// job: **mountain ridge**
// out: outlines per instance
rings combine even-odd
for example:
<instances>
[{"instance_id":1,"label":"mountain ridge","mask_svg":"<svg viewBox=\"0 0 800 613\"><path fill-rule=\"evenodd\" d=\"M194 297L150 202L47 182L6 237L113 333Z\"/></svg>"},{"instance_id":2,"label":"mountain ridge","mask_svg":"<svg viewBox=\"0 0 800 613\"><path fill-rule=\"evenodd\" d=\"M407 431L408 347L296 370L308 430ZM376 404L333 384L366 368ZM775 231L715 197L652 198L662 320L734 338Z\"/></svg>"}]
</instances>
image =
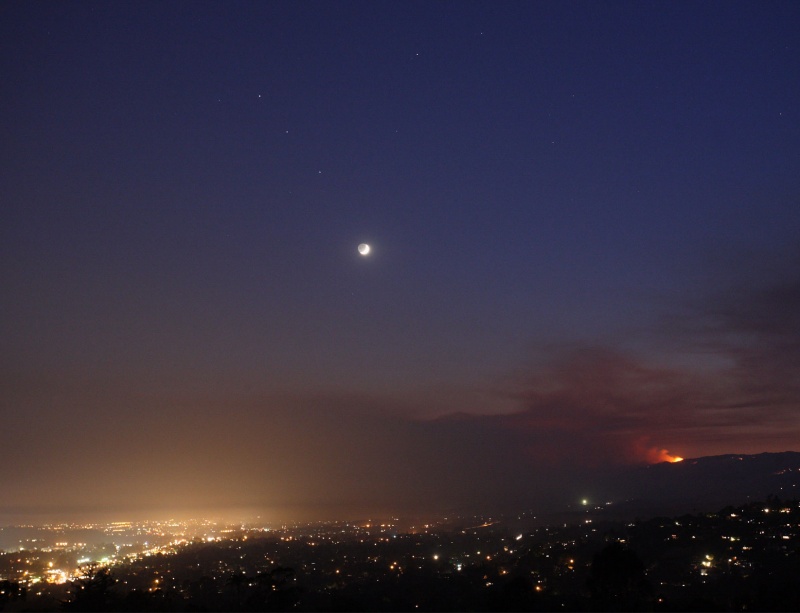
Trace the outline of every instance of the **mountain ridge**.
<instances>
[{"instance_id":1,"label":"mountain ridge","mask_svg":"<svg viewBox=\"0 0 800 613\"><path fill-rule=\"evenodd\" d=\"M644 466L638 466L613 477L607 491L612 492L616 512L633 511L644 514L678 513L705 510L710 511L722 506L742 503L771 496L794 498L800 497L800 452L787 451L753 454L728 454L687 458L679 462L666 462Z\"/></svg>"}]
</instances>

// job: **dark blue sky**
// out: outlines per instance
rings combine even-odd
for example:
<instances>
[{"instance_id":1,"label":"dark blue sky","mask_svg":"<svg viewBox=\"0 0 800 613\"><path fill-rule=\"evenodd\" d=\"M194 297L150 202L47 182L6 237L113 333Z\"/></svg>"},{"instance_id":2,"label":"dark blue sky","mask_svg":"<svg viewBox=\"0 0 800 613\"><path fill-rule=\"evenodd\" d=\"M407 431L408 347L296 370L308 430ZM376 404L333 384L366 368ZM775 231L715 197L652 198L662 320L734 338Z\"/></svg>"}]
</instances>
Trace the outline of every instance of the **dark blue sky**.
<instances>
[{"instance_id":1,"label":"dark blue sky","mask_svg":"<svg viewBox=\"0 0 800 613\"><path fill-rule=\"evenodd\" d=\"M2 267L0 354L3 411L21 436L1 451L6 466L28 452L38 459L2 481L15 505L196 505L447 504L519 496L545 459L556 469L573 442L569 468L634 461L665 447L682 455L798 448L800 263L800 5L794 2L360 2L8 2L0 8ZM54 463L88 462L102 456L120 476L116 489L49 472ZM486 461L482 470L445 460L477 456ZM383 455L389 447L406 462L393 469ZM433 472L408 457L427 458L440 468ZM365 240L374 250L366 259L355 250Z\"/></svg>"}]
</instances>

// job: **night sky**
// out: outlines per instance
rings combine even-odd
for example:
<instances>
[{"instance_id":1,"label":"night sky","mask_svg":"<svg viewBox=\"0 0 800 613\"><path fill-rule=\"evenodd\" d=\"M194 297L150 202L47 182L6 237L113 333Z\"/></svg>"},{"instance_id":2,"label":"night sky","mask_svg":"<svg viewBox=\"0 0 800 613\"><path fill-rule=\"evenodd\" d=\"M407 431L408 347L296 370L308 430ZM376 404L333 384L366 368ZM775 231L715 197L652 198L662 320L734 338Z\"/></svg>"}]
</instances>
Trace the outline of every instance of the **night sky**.
<instances>
[{"instance_id":1,"label":"night sky","mask_svg":"<svg viewBox=\"0 0 800 613\"><path fill-rule=\"evenodd\" d=\"M35 2L0 4L0 388L2 513L169 512L248 507L283 517L329 517L381 511L410 512L577 499L596 473L681 456L800 450L800 2Z\"/></svg>"}]
</instances>

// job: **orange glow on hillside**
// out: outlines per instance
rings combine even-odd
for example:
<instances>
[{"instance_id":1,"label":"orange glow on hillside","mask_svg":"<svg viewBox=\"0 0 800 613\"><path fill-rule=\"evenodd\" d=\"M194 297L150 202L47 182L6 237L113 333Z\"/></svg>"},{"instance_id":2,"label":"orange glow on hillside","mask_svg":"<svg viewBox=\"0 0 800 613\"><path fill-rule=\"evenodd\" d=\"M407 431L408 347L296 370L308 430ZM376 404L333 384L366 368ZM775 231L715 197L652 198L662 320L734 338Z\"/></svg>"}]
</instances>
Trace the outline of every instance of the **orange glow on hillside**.
<instances>
[{"instance_id":1,"label":"orange glow on hillside","mask_svg":"<svg viewBox=\"0 0 800 613\"><path fill-rule=\"evenodd\" d=\"M674 463L683 461L684 458L678 456L674 456L669 453L667 449L650 448L647 452L646 458L647 462L652 464L666 462Z\"/></svg>"}]
</instances>

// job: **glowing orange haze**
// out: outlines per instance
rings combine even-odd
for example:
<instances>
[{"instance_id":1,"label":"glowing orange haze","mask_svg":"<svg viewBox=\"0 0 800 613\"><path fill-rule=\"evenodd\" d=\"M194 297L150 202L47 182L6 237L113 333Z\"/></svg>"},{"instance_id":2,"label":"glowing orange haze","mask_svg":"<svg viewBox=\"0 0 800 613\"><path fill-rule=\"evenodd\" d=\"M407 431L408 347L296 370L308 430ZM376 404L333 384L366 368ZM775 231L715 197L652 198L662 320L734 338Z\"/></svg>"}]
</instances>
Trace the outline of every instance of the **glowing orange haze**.
<instances>
[{"instance_id":1,"label":"glowing orange haze","mask_svg":"<svg viewBox=\"0 0 800 613\"><path fill-rule=\"evenodd\" d=\"M667 449L662 449L652 448L647 451L647 456L646 458L647 462L652 464L664 462L669 462L674 463L683 461L684 458L678 456L674 456L669 453Z\"/></svg>"}]
</instances>

